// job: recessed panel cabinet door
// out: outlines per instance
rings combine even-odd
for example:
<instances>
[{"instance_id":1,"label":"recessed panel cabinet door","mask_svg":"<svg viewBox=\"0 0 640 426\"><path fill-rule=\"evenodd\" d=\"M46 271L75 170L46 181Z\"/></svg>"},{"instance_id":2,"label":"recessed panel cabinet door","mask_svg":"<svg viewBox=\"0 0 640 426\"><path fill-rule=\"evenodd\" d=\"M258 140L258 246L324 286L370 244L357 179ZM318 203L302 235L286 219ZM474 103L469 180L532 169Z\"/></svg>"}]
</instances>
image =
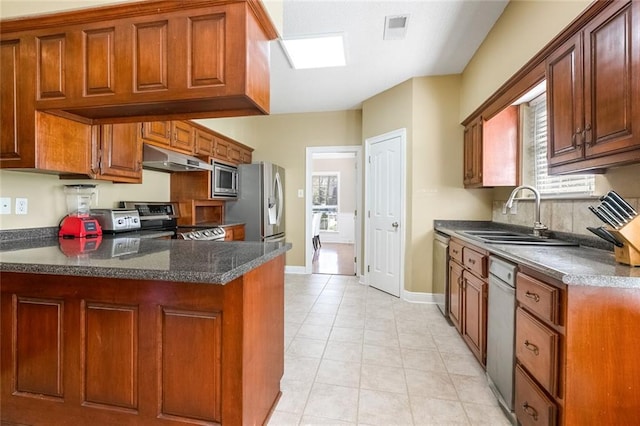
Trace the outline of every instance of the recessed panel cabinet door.
<instances>
[{"instance_id":1,"label":"recessed panel cabinet door","mask_svg":"<svg viewBox=\"0 0 640 426\"><path fill-rule=\"evenodd\" d=\"M137 136L138 123L124 123L118 124L102 125L100 141L101 150L99 171L100 175L114 181L131 182L141 182L142 176L142 150L141 143Z\"/></svg>"},{"instance_id":2,"label":"recessed panel cabinet door","mask_svg":"<svg viewBox=\"0 0 640 426\"><path fill-rule=\"evenodd\" d=\"M639 55L638 36L634 39L632 33L633 19L631 2L621 9L605 12L600 15L584 29L585 101L585 129L586 157L593 156L636 147L639 142L633 139L632 123L640 124L640 111L637 105L640 96Z\"/></svg>"},{"instance_id":3,"label":"recessed panel cabinet door","mask_svg":"<svg viewBox=\"0 0 640 426\"><path fill-rule=\"evenodd\" d=\"M573 161L582 158L584 153L583 134L583 119L584 115L582 82L583 78L582 61L582 34L577 34L547 58L547 97L548 119L548 160L550 165L555 165Z\"/></svg>"},{"instance_id":4,"label":"recessed panel cabinet door","mask_svg":"<svg viewBox=\"0 0 640 426\"><path fill-rule=\"evenodd\" d=\"M449 263L449 295L448 295L450 303L449 317L459 332L462 332L463 318L463 314L462 309L463 305L462 300L462 275L463 271L461 266L455 262L451 261Z\"/></svg>"},{"instance_id":5,"label":"recessed panel cabinet door","mask_svg":"<svg viewBox=\"0 0 640 426\"><path fill-rule=\"evenodd\" d=\"M18 142L18 126L20 97L19 76L21 71L20 64L20 40L9 40L1 42L0 49L0 65L2 72L0 72L0 85L3 89L0 93L1 97L0 102L0 116L2 119L2 124L0 127L0 159L19 159L20 155L20 145Z\"/></svg>"},{"instance_id":6,"label":"recessed panel cabinet door","mask_svg":"<svg viewBox=\"0 0 640 426\"><path fill-rule=\"evenodd\" d=\"M478 360L483 365L485 365L486 357L486 344L485 340L486 332L486 298L487 292L486 288L487 284L467 271L463 271L464 293L464 303L463 307L464 313L463 337Z\"/></svg>"}]
</instances>

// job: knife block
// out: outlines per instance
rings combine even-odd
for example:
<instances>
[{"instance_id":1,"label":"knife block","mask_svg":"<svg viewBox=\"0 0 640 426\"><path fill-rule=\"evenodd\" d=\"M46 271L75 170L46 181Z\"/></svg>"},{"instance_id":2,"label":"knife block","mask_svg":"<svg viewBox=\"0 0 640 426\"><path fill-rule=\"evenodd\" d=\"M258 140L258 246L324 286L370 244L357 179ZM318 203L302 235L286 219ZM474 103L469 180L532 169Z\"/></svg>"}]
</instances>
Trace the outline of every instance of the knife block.
<instances>
[{"instance_id":1,"label":"knife block","mask_svg":"<svg viewBox=\"0 0 640 426\"><path fill-rule=\"evenodd\" d=\"M616 230L617 229L608 228L609 232L616 236L624 245L622 248L614 247L615 260L619 263L631 266L640 266L640 215L638 215L624 226Z\"/></svg>"}]
</instances>

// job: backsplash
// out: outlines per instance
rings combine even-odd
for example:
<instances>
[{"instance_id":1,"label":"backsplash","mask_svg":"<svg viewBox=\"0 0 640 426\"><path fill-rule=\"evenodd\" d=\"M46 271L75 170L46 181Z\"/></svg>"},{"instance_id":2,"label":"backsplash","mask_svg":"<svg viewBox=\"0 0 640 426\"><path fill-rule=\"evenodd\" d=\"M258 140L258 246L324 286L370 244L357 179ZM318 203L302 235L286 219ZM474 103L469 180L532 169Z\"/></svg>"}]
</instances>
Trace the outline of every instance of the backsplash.
<instances>
[{"instance_id":1,"label":"backsplash","mask_svg":"<svg viewBox=\"0 0 640 426\"><path fill-rule=\"evenodd\" d=\"M588 210L588 205L596 206L600 201L596 198L589 199L564 200L552 199L542 200L540 214L542 223L547 226L550 230L555 231L593 236L585 227L590 226L598 227L604 224ZM502 214L502 209L505 204L506 200L494 200L492 208L492 221L497 222L532 227L534 219L534 200L519 200L514 203L514 208L517 203L517 208L506 214ZM640 206L640 198L625 198L637 211ZM514 214L510 214L514 211L518 212Z\"/></svg>"}]
</instances>

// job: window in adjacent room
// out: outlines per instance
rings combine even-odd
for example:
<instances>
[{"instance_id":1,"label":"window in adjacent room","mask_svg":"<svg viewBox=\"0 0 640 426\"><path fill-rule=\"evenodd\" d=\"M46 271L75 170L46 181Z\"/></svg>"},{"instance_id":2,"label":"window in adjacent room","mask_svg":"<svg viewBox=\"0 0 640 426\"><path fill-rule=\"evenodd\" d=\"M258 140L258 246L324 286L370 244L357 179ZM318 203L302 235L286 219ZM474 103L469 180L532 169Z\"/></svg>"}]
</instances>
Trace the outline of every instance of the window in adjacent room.
<instances>
[{"instance_id":1,"label":"window in adjacent room","mask_svg":"<svg viewBox=\"0 0 640 426\"><path fill-rule=\"evenodd\" d=\"M547 116L546 91L521 106L524 119L522 132L523 136L524 157L523 166L523 181L536 187L543 196L583 196L590 195L594 192L595 178L593 174L551 176L547 175Z\"/></svg>"},{"instance_id":2,"label":"window in adjacent room","mask_svg":"<svg viewBox=\"0 0 640 426\"><path fill-rule=\"evenodd\" d=\"M337 232L338 197L340 181L338 172L330 172L328 173L314 173L312 177L312 209L313 213L321 213L320 230Z\"/></svg>"}]
</instances>

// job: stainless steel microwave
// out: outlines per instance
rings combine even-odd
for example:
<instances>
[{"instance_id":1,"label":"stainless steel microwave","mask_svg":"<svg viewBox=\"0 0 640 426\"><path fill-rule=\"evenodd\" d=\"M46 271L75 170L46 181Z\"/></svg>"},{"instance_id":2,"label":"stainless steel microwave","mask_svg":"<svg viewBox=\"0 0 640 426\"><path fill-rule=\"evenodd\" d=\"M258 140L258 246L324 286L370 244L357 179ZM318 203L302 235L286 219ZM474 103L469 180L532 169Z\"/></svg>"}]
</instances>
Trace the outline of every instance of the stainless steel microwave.
<instances>
[{"instance_id":1,"label":"stainless steel microwave","mask_svg":"<svg viewBox=\"0 0 640 426\"><path fill-rule=\"evenodd\" d=\"M212 174L212 186L211 184L212 197L236 198L238 195L238 171L237 167L213 161L212 162L213 169Z\"/></svg>"}]
</instances>

